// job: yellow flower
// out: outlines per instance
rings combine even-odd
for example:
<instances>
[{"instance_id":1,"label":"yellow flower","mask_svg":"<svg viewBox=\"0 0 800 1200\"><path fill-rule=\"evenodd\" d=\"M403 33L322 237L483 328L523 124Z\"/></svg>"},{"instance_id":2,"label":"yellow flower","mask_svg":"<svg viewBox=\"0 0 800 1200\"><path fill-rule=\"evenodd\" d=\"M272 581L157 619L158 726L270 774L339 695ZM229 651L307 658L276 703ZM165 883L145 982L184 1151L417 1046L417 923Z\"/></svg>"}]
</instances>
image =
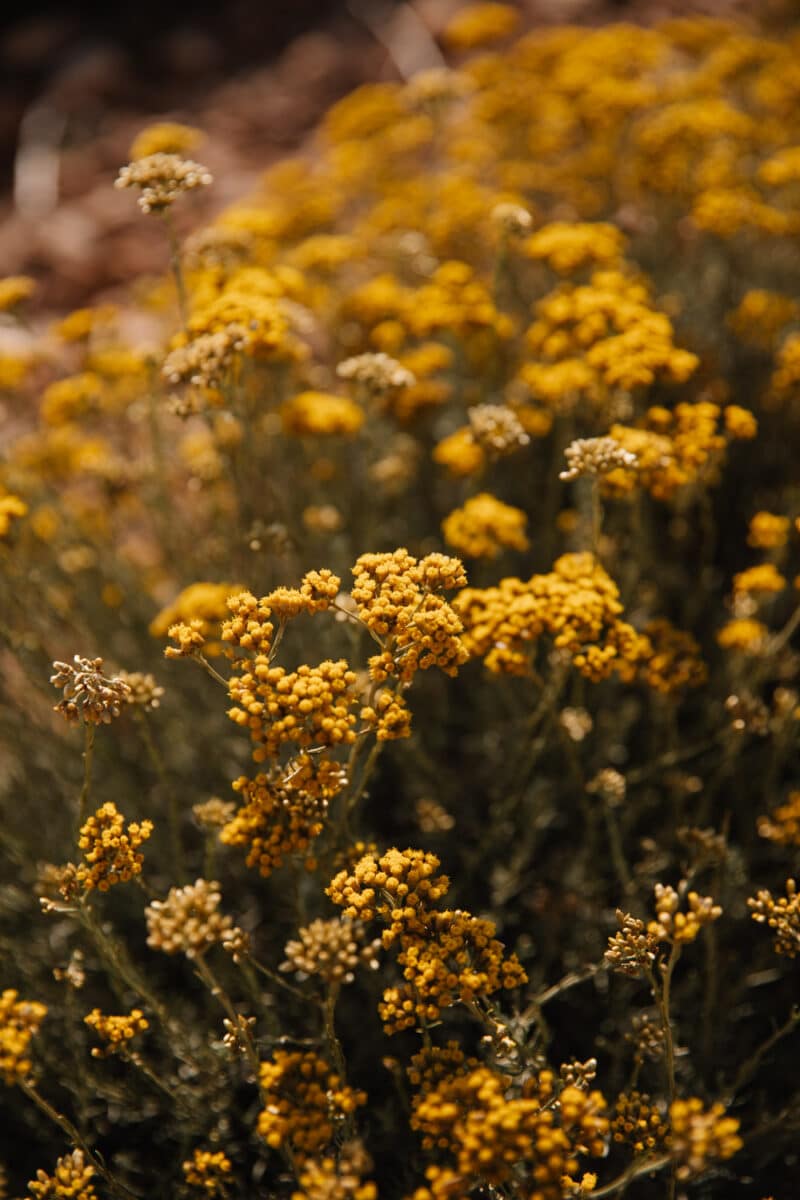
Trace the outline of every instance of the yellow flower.
<instances>
[{"instance_id":1,"label":"yellow flower","mask_svg":"<svg viewBox=\"0 0 800 1200\"><path fill-rule=\"evenodd\" d=\"M525 550L530 546L524 531L528 517L522 510L505 504L489 493L480 493L466 501L462 508L456 509L443 520L442 528L445 539L456 551L469 557L495 558L504 548Z\"/></svg>"},{"instance_id":2,"label":"yellow flower","mask_svg":"<svg viewBox=\"0 0 800 1200\"><path fill-rule=\"evenodd\" d=\"M0 279L0 312L8 312L14 310L32 295L36 286L35 281L27 276L8 276Z\"/></svg>"},{"instance_id":3,"label":"yellow flower","mask_svg":"<svg viewBox=\"0 0 800 1200\"><path fill-rule=\"evenodd\" d=\"M491 44L503 40L512 34L517 27L520 17L519 11L514 5L488 2L469 5L456 14L447 25L443 34L444 41L450 49L463 51Z\"/></svg>"},{"instance_id":4,"label":"yellow flower","mask_svg":"<svg viewBox=\"0 0 800 1200\"><path fill-rule=\"evenodd\" d=\"M349 436L357 433L364 421L364 410L349 398L316 391L305 391L284 402L281 408L281 418L285 432L297 435L315 435L319 436L340 435Z\"/></svg>"},{"instance_id":5,"label":"yellow flower","mask_svg":"<svg viewBox=\"0 0 800 1200\"><path fill-rule=\"evenodd\" d=\"M204 141L202 132L194 127L172 122L158 122L145 127L133 141L129 153L132 160L141 159L156 154L164 154L185 155L197 148Z\"/></svg>"}]
</instances>

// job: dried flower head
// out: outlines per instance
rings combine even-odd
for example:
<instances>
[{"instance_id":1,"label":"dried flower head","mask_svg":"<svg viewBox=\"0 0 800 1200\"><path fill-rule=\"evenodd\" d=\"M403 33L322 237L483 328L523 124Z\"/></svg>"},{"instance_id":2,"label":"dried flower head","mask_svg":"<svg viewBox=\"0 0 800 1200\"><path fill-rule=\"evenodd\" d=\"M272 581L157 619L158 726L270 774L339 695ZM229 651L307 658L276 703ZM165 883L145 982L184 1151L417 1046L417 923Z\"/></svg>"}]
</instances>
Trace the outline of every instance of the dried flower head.
<instances>
[{"instance_id":1,"label":"dried flower head","mask_svg":"<svg viewBox=\"0 0 800 1200\"><path fill-rule=\"evenodd\" d=\"M121 670L117 678L127 685L129 689L126 699L128 704L137 706L147 711L152 711L159 708L161 698L164 693L164 688L157 684L155 677L151 673L135 672L129 672Z\"/></svg>"},{"instance_id":2,"label":"dried flower head","mask_svg":"<svg viewBox=\"0 0 800 1200\"><path fill-rule=\"evenodd\" d=\"M177 154L165 153L155 153L136 160L121 168L115 184L117 188L137 187L141 192L138 202L140 209L145 213L155 212L162 213L168 210L181 194L211 184L214 178L204 166Z\"/></svg>"},{"instance_id":3,"label":"dried flower head","mask_svg":"<svg viewBox=\"0 0 800 1200\"><path fill-rule=\"evenodd\" d=\"M491 210L491 219L494 225L504 234L509 237L522 237L530 231L533 221L531 214L527 209L518 204L507 202L500 202Z\"/></svg>"},{"instance_id":4,"label":"dried flower head","mask_svg":"<svg viewBox=\"0 0 800 1200\"><path fill-rule=\"evenodd\" d=\"M107 677L102 674L103 658L89 659L75 654L72 665L54 660L53 665L55 673L49 680L55 687L63 690L63 698L53 710L59 712L70 722L82 720L88 724L110 723L112 719L119 716L128 699L131 689L128 683L121 677Z\"/></svg>"},{"instance_id":5,"label":"dried flower head","mask_svg":"<svg viewBox=\"0 0 800 1200\"><path fill-rule=\"evenodd\" d=\"M215 796L204 802L195 804L192 809L193 815L200 826L208 831L219 830L232 819L235 809L235 804L231 801L225 801Z\"/></svg>"},{"instance_id":6,"label":"dried flower head","mask_svg":"<svg viewBox=\"0 0 800 1200\"><path fill-rule=\"evenodd\" d=\"M393 390L412 386L416 381L415 376L394 358L383 352L369 352L346 359L339 363L336 369L337 374L340 378L353 381L363 386L367 391L377 395Z\"/></svg>"},{"instance_id":7,"label":"dried flower head","mask_svg":"<svg viewBox=\"0 0 800 1200\"><path fill-rule=\"evenodd\" d=\"M144 855L138 850L142 843L149 838L154 824L148 820L125 826L123 816L112 802L106 802L81 827L78 844L83 853L82 861L74 871L74 884L87 892L96 889L106 892L113 885L130 880L141 873ZM61 891L65 895L65 887L72 892L72 880L62 880Z\"/></svg>"},{"instance_id":8,"label":"dried flower head","mask_svg":"<svg viewBox=\"0 0 800 1200\"><path fill-rule=\"evenodd\" d=\"M794 879L787 879L786 884L786 896L775 899L769 890L763 889L758 892L755 898L749 898L747 902L754 920L759 923L766 923L773 931L775 953L794 959L800 951L800 899Z\"/></svg>"},{"instance_id":9,"label":"dried flower head","mask_svg":"<svg viewBox=\"0 0 800 1200\"><path fill-rule=\"evenodd\" d=\"M599 795L601 799L612 807L617 807L624 802L626 795L626 781L625 776L615 769L610 767L606 767L597 772L587 785L586 789L588 793Z\"/></svg>"},{"instance_id":10,"label":"dried flower head","mask_svg":"<svg viewBox=\"0 0 800 1200\"><path fill-rule=\"evenodd\" d=\"M626 975L633 976L650 969L658 954L658 937L647 929L644 922L618 909L616 915L620 928L618 932L609 938L608 948L605 953L605 962L612 969Z\"/></svg>"},{"instance_id":11,"label":"dried flower head","mask_svg":"<svg viewBox=\"0 0 800 1200\"><path fill-rule=\"evenodd\" d=\"M218 911L221 899L218 882L210 882L200 878L192 885L171 889L163 901L154 901L145 908L148 931L148 945L169 954L182 953L191 958L201 955L210 945L223 942L233 930L232 918Z\"/></svg>"},{"instance_id":12,"label":"dried flower head","mask_svg":"<svg viewBox=\"0 0 800 1200\"><path fill-rule=\"evenodd\" d=\"M516 412L509 405L484 403L468 409L469 430L475 443L490 458L500 458L511 454L528 444L530 440Z\"/></svg>"},{"instance_id":13,"label":"dried flower head","mask_svg":"<svg viewBox=\"0 0 800 1200\"><path fill-rule=\"evenodd\" d=\"M560 473L559 478L564 481L569 481L586 476L597 478L618 470L632 470L637 464L637 455L623 448L615 438L606 436L574 440L565 451L568 468Z\"/></svg>"},{"instance_id":14,"label":"dried flower head","mask_svg":"<svg viewBox=\"0 0 800 1200\"><path fill-rule=\"evenodd\" d=\"M317 975L329 989L354 980L356 969L361 965L375 971L379 967L378 952L382 946L379 938L365 943L363 927L344 918L335 917L328 919L318 919L298 931L298 939L289 941L285 948L286 959L280 966L281 971L294 973L301 979Z\"/></svg>"}]
</instances>

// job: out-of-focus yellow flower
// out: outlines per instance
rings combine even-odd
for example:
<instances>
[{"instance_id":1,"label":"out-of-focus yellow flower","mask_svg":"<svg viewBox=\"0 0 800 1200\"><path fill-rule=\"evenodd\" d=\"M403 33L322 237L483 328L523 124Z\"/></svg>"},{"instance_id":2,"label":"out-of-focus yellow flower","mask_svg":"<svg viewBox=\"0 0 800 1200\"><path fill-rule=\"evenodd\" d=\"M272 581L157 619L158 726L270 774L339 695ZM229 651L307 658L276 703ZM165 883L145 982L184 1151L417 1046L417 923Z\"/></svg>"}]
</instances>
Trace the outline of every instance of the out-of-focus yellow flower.
<instances>
[{"instance_id":1,"label":"out-of-focus yellow flower","mask_svg":"<svg viewBox=\"0 0 800 1200\"><path fill-rule=\"evenodd\" d=\"M448 48L460 51L469 50L501 41L510 36L518 26L520 18L519 10L514 5L499 3L480 3L467 6L453 17L444 30L443 39Z\"/></svg>"}]
</instances>

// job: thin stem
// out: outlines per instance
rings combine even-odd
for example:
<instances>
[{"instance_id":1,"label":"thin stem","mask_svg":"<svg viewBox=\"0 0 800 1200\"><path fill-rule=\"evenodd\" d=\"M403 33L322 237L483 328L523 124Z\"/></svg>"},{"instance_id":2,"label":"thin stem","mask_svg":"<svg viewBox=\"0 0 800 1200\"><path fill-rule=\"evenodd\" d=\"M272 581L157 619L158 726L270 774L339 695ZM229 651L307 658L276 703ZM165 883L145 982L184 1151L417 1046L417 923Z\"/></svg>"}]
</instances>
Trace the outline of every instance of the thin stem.
<instances>
[{"instance_id":1,"label":"thin stem","mask_svg":"<svg viewBox=\"0 0 800 1200\"><path fill-rule=\"evenodd\" d=\"M600 970L604 969L604 964L593 964L580 971L572 972L531 999L520 1018L521 1023L528 1024L535 1019L536 1013L546 1004L559 995L591 978Z\"/></svg>"},{"instance_id":2,"label":"thin stem","mask_svg":"<svg viewBox=\"0 0 800 1200\"><path fill-rule=\"evenodd\" d=\"M82 786L78 800L78 832L86 821L91 782L91 778L95 730L95 726L92 722L84 721L84 749L83 753L84 765L84 774Z\"/></svg>"},{"instance_id":3,"label":"thin stem","mask_svg":"<svg viewBox=\"0 0 800 1200\"><path fill-rule=\"evenodd\" d=\"M630 1182L644 1175L660 1171L670 1164L671 1160L670 1156L663 1156L659 1158L636 1162L632 1163L625 1172L603 1187L590 1192L592 1200L602 1200L606 1197L611 1196L626 1188Z\"/></svg>"},{"instance_id":4,"label":"thin stem","mask_svg":"<svg viewBox=\"0 0 800 1200\"><path fill-rule=\"evenodd\" d=\"M603 812L608 836L612 862L623 894L627 895L632 891L633 880L625 856L619 826L616 815L610 803L603 799Z\"/></svg>"},{"instance_id":5,"label":"thin stem","mask_svg":"<svg viewBox=\"0 0 800 1200\"><path fill-rule=\"evenodd\" d=\"M793 1031L800 1021L800 1006L795 1006L784 1024L776 1030L760 1045L739 1069L735 1078L725 1094L723 1102L727 1108L744 1085L756 1072L762 1060L777 1043Z\"/></svg>"},{"instance_id":6,"label":"thin stem","mask_svg":"<svg viewBox=\"0 0 800 1200\"><path fill-rule=\"evenodd\" d=\"M40 1095L31 1080L22 1080L19 1085L24 1092L49 1119L61 1128L75 1148L80 1149L86 1159L102 1179L107 1183L113 1194L126 1200L138 1200L137 1195L116 1179L90 1148L77 1129L68 1118L53 1107Z\"/></svg>"},{"instance_id":7,"label":"thin stem","mask_svg":"<svg viewBox=\"0 0 800 1200\"><path fill-rule=\"evenodd\" d=\"M245 961L266 978L289 992L296 997L306 1002L311 1002L314 998L308 995L288 982L280 975L264 965L249 954Z\"/></svg>"},{"instance_id":8,"label":"thin stem","mask_svg":"<svg viewBox=\"0 0 800 1200\"><path fill-rule=\"evenodd\" d=\"M358 785L348 799L346 809L348 817L353 813L365 790L375 764L383 748L383 742L376 740L371 748L362 770Z\"/></svg>"},{"instance_id":9,"label":"thin stem","mask_svg":"<svg viewBox=\"0 0 800 1200\"><path fill-rule=\"evenodd\" d=\"M167 230L169 243L171 268L175 279L178 301L178 305L182 326L186 329L188 325L188 303L186 286L183 271L179 243L171 214L167 208L163 214L164 223Z\"/></svg>"},{"instance_id":10,"label":"thin stem","mask_svg":"<svg viewBox=\"0 0 800 1200\"><path fill-rule=\"evenodd\" d=\"M136 715L144 744L151 762L166 795L168 808L168 823L173 862L179 883L186 883L186 875L183 846L180 829L180 809L175 791L169 784L165 766L151 730L145 713L137 708Z\"/></svg>"},{"instance_id":11,"label":"thin stem","mask_svg":"<svg viewBox=\"0 0 800 1200\"><path fill-rule=\"evenodd\" d=\"M260 1062L248 1026L240 1021L232 1002L201 954L194 959L196 971L211 993L220 1003L224 1009L234 1029L241 1033L247 1059L257 1085L260 1077Z\"/></svg>"},{"instance_id":12,"label":"thin stem","mask_svg":"<svg viewBox=\"0 0 800 1200\"><path fill-rule=\"evenodd\" d=\"M346 1063L342 1047L335 1029L335 1009L338 996L338 987L330 987L321 1005L322 1009L325 1037L327 1045L342 1084L346 1081Z\"/></svg>"},{"instance_id":13,"label":"thin stem","mask_svg":"<svg viewBox=\"0 0 800 1200\"><path fill-rule=\"evenodd\" d=\"M229 691L229 682L219 673L213 667L198 649L190 656L200 664L203 668L213 679L224 687L226 691Z\"/></svg>"},{"instance_id":14,"label":"thin stem","mask_svg":"<svg viewBox=\"0 0 800 1200\"><path fill-rule=\"evenodd\" d=\"M591 507L592 529L592 547L595 558L600 559L600 543L602 528L603 511L598 479L593 478L591 484Z\"/></svg>"}]
</instances>

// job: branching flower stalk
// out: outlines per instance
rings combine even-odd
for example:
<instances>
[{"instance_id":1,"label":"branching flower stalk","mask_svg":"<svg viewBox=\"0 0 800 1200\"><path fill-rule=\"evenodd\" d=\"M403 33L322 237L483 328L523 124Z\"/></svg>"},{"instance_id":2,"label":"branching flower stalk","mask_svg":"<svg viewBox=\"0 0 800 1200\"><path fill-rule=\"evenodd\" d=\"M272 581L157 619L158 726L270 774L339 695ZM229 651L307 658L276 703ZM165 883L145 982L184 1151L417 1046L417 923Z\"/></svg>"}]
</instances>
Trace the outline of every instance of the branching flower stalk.
<instances>
[{"instance_id":1,"label":"branching flower stalk","mask_svg":"<svg viewBox=\"0 0 800 1200\"><path fill-rule=\"evenodd\" d=\"M19 1082L21 1089L45 1116L62 1130L66 1135L73 1147L82 1151L86 1159L108 1186L112 1194L120 1200L141 1200L138 1196L112 1174L101 1159L93 1152L72 1122L49 1103L38 1091L32 1080L26 1079Z\"/></svg>"}]
</instances>

